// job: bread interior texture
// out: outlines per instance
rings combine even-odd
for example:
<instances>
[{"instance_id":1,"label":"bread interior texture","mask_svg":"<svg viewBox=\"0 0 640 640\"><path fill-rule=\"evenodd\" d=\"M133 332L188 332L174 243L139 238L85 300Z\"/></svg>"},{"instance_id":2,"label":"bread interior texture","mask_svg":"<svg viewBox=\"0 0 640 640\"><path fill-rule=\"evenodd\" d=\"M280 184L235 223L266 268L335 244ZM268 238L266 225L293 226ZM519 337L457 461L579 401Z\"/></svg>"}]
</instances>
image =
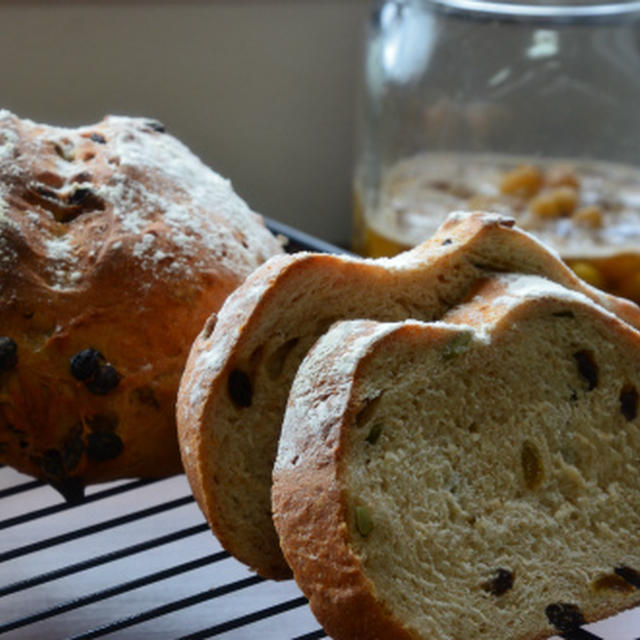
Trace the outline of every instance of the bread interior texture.
<instances>
[{"instance_id":1,"label":"bread interior texture","mask_svg":"<svg viewBox=\"0 0 640 640\"><path fill-rule=\"evenodd\" d=\"M228 375L217 383L227 385L222 393L218 393L210 415L216 429L207 429L202 436L216 440L209 443L206 464L215 489L215 518L222 526L216 529L224 544L231 546L238 557L268 578L290 577L289 570L284 561L272 522L270 494L273 468L281 425L291 384L301 361L317 339L339 318L369 317L384 320L399 320L411 317L430 320L441 315L464 295L478 268L465 262L455 265L446 281L416 278L415 271L398 269L389 273L360 264L335 265L330 256L318 256L291 274L288 281L273 292L251 318L255 331L246 331L227 369ZM235 393L233 380L244 380L244 398ZM320 268L326 260L334 267Z\"/></svg>"},{"instance_id":2,"label":"bread interior texture","mask_svg":"<svg viewBox=\"0 0 640 640\"><path fill-rule=\"evenodd\" d=\"M380 321L399 321L409 318L432 322L463 301L476 280L499 271L540 274L581 291L637 321L636 315L621 302L605 298L580 283L565 266L529 236L511 228L512 222L494 214L454 214L432 239L413 250L390 259L366 260L319 254L299 254L273 262L253 273L225 303L211 337L198 342L199 356L189 363L179 405L188 408L179 422L183 454L191 484L208 521L225 548L264 577L285 578L292 575L281 552L271 516L270 494L273 464L291 384L302 359L316 340L335 322L344 319L370 319ZM191 447L191 439L200 443Z\"/></svg>"},{"instance_id":3,"label":"bread interior texture","mask_svg":"<svg viewBox=\"0 0 640 640\"><path fill-rule=\"evenodd\" d=\"M640 375L636 349L622 340L612 340L610 328L590 314L547 307L515 319L507 331L495 331L488 342L465 338L431 337L405 331L399 340L386 340L360 370L342 463L350 544L384 607L423 638L523 639L551 635L561 622L558 606L577 622L601 617L639 602L640 592L627 580L640 572L640 422L637 406Z\"/></svg>"}]
</instances>

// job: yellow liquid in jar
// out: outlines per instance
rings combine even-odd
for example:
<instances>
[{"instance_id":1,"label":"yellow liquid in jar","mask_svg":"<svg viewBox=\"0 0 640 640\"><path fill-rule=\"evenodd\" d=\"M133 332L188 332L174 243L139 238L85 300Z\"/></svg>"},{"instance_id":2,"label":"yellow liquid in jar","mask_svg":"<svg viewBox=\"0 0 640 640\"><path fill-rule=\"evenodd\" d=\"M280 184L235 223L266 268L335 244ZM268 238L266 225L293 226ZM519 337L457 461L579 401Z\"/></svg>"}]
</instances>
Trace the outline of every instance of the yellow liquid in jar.
<instances>
[{"instance_id":1,"label":"yellow liquid in jar","mask_svg":"<svg viewBox=\"0 0 640 640\"><path fill-rule=\"evenodd\" d=\"M408 249L431 236L449 213L455 210L480 210L496 211L516 218L517 224L556 250L578 276L598 288L640 303L640 170L633 167L593 161L549 160L542 164L540 160L492 154L424 154L400 162L385 174L375 210L365 209L366 195L356 182L354 193L354 223L353 246L355 251L369 257L391 256ZM536 174L522 169L532 167L542 176L536 185Z\"/></svg>"}]
</instances>

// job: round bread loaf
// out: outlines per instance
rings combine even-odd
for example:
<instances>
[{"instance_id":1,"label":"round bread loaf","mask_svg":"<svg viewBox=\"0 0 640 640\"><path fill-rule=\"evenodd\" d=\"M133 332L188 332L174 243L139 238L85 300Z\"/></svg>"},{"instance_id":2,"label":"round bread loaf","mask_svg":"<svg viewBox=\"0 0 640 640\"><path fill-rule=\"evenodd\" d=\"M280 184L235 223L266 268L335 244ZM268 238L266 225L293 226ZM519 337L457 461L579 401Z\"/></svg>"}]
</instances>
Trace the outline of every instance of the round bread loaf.
<instances>
[{"instance_id":1,"label":"round bread loaf","mask_svg":"<svg viewBox=\"0 0 640 640\"><path fill-rule=\"evenodd\" d=\"M175 425L175 402L179 380L192 342L205 320L254 268L283 249L259 218L234 192L229 182L207 168L156 120L110 116L97 125L73 129L56 128L20 119L6 111L0 111L0 462L49 482L70 500L81 498L85 484L123 477L157 477L181 471Z\"/></svg>"}]
</instances>

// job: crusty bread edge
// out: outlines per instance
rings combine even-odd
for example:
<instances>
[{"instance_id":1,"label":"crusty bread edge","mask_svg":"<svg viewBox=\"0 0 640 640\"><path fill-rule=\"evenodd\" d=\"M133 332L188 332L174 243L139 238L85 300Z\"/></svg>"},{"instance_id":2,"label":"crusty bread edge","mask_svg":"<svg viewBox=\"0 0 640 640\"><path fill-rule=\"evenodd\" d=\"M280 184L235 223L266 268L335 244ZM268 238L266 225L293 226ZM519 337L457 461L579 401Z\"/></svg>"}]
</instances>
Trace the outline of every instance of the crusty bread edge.
<instances>
[{"instance_id":1,"label":"crusty bread edge","mask_svg":"<svg viewBox=\"0 0 640 640\"><path fill-rule=\"evenodd\" d=\"M305 396L305 392L314 387L311 376L307 378L306 365L316 358L324 362L326 353L319 354L330 335L323 336L309 353L294 384L292 396L304 398L301 404L288 404L285 424L301 426L301 416L309 412L309 431L302 434L302 441L294 444L281 439L274 474L272 493L274 521L284 555L294 572L297 583L309 600L310 607L329 635L338 639L379 640L416 640L417 636L406 629L377 599L373 583L366 577L362 562L349 543L346 496L338 478L344 447L344 426L352 412L352 383L381 340L396 331L397 325L377 323L373 321L348 321L334 325L335 330L357 323L365 329L357 334L341 333L339 354L348 353L348 362L342 360L335 388L323 391L320 397ZM306 457L311 466L302 471L290 465L291 457ZM288 450L291 443L295 452ZM344 420L339 419L344 410Z\"/></svg>"},{"instance_id":2,"label":"crusty bread edge","mask_svg":"<svg viewBox=\"0 0 640 640\"><path fill-rule=\"evenodd\" d=\"M515 226L515 220L498 214L459 211L451 213L430 241L436 243L444 240L448 237L456 238L457 245L475 238L470 247L470 253L478 268L486 267L487 271L515 271L519 273L541 275L566 287L584 294L594 302L615 314L634 327L640 329L640 307L632 301L609 294L583 281L565 264L559 254L529 233ZM499 253L501 244L512 247L518 243L517 260L518 264L514 266L511 258L500 265L498 261L486 265L486 255ZM529 263L524 265L519 261L522 255L530 257ZM490 249L494 244L496 249Z\"/></svg>"},{"instance_id":3,"label":"crusty bread edge","mask_svg":"<svg viewBox=\"0 0 640 640\"><path fill-rule=\"evenodd\" d=\"M215 474L209 454L211 447L216 447L215 430L211 428L211 418L215 419L216 400L220 394L226 394L225 381L235 365L238 351L243 345L243 337L251 335L254 326L259 325L261 313L275 293L274 282L282 283L299 268L308 268L335 258L331 255L302 252L294 255L280 255L272 258L248 277L241 289L233 292L227 299L220 313L211 315L192 347L180 383L176 413L180 452L184 470L195 498L213 532L223 547L263 577L278 580L292 578L291 570L284 561L254 566L250 557L246 556L230 531L226 514L209 490ZM247 303L247 292L251 299Z\"/></svg>"}]
</instances>

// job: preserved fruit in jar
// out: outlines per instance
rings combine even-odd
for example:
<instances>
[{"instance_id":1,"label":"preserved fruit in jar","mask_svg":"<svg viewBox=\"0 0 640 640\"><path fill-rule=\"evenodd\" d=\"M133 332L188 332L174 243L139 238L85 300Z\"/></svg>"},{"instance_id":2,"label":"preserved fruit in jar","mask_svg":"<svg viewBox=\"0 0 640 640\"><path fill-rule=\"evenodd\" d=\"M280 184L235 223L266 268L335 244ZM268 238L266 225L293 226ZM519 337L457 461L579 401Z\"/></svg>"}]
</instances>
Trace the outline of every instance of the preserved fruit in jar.
<instances>
[{"instance_id":1,"label":"preserved fruit in jar","mask_svg":"<svg viewBox=\"0 0 640 640\"><path fill-rule=\"evenodd\" d=\"M640 303L640 169L621 164L591 160L545 159L494 154L446 153L422 153L399 161L381 177L376 211L364 211L362 203L369 200L361 194L364 185L355 184L356 214L360 228L359 252L374 257L391 255L415 245L432 235L450 212L457 210L486 210L514 217L521 228L528 231L556 250L581 278L595 286Z\"/></svg>"},{"instance_id":2,"label":"preserved fruit in jar","mask_svg":"<svg viewBox=\"0 0 640 640\"><path fill-rule=\"evenodd\" d=\"M453 210L484 210L513 216L519 225L557 251L581 278L600 288L640 303L640 108L640 3L613 3L594 0L473 0L382 0L376 4L369 23L358 124L359 136L354 180L353 249L368 256L391 255L427 239Z\"/></svg>"}]
</instances>

